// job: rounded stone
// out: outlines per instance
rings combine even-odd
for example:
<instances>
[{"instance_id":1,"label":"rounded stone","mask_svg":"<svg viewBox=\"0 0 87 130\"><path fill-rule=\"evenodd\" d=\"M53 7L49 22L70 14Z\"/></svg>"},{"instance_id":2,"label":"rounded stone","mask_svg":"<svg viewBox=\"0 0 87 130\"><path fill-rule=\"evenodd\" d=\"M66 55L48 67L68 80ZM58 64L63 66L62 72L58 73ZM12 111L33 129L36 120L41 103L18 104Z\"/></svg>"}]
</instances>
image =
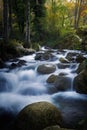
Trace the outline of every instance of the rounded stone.
<instances>
[{"instance_id":1,"label":"rounded stone","mask_svg":"<svg viewBox=\"0 0 87 130\"><path fill-rule=\"evenodd\" d=\"M43 65L39 65L37 69L37 73L38 72L42 74L49 74L55 72L56 68L56 66L52 64L41 64Z\"/></svg>"},{"instance_id":2,"label":"rounded stone","mask_svg":"<svg viewBox=\"0 0 87 130\"><path fill-rule=\"evenodd\" d=\"M27 106L19 113L15 122L14 129L17 130L41 130L49 126L54 125L60 125L61 127L62 122L62 118L61 113L55 106L50 103L46 102L38 102Z\"/></svg>"}]
</instances>

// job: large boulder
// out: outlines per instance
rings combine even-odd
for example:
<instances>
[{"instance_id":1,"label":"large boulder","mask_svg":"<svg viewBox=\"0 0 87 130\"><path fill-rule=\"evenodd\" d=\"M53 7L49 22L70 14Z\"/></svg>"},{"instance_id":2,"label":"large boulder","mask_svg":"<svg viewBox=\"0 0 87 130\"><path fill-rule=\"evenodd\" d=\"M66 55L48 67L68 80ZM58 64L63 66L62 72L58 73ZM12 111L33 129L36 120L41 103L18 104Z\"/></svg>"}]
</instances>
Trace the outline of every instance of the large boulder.
<instances>
[{"instance_id":1,"label":"large boulder","mask_svg":"<svg viewBox=\"0 0 87 130\"><path fill-rule=\"evenodd\" d=\"M75 90L79 93L87 94L87 70L84 70L82 71L75 77L74 82L74 86Z\"/></svg>"},{"instance_id":2,"label":"large boulder","mask_svg":"<svg viewBox=\"0 0 87 130\"><path fill-rule=\"evenodd\" d=\"M52 73L56 70L56 66L52 64L41 64L43 65L39 65L37 69L37 73L38 72L42 74L48 74Z\"/></svg>"},{"instance_id":3,"label":"large boulder","mask_svg":"<svg viewBox=\"0 0 87 130\"><path fill-rule=\"evenodd\" d=\"M16 120L14 124L14 129L17 130L41 130L49 126L54 125L60 125L61 127L62 122L62 118L61 113L55 106L50 103L46 102L36 102L38 103L34 103L25 107L18 115Z\"/></svg>"},{"instance_id":4,"label":"large boulder","mask_svg":"<svg viewBox=\"0 0 87 130\"><path fill-rule=\"evenodd\" d=\"M83 62L79 64L77 71L77 73L79 73L87 68L87 60L84 60Z\"/></svg>"},{"instance_id":5,"label":"large boulder","mask_svg":"<svg viewBox=\"0 0 87 130\"><path fill-rule=\"evenodd\" d=\"M58 76L53 74L49 76L47 80L47 83L54 83L57 78L57 77Z\"/></svg>"},{"instance_id":6,"label":"large boulder","mask_svg":"<svg viewBox=\"0 0 87 130\"><path fill-rule=\"evenodd\" d=\"M54 85L57 89L59 91L65 91L69 89L70 89L71 85L71 79L68 77L62 76L58 76L54 83Z\"/></svg>"},{"instance_id":7,"label":"large boulder","mask_svg":"<svg viewBox=\"0 0 87 130\"><path fill-rule=\"evenodd\" d=\"M61 128L57 125L55 126L51 126L44 129L42 130L73 130L73 129Z\"/></svg>"}]
</instances>

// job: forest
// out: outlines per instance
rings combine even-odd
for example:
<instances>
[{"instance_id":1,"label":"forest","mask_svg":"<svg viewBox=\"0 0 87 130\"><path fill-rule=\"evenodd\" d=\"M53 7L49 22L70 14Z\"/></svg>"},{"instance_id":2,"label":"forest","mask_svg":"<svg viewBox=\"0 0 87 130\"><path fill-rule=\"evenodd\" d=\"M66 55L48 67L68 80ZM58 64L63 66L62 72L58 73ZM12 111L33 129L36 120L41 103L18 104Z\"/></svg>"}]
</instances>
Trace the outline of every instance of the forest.
<instances>
[{"instance_id":1,"label":"forest","mask_svg":"<svg viewBox=\"0 0 87 130\"><path fill-rule=\"evenodd\" d=\"M87 0L0 0L0 130L87 130Z\"/></svg>"},{"instance_id":2,"label":"forest","mask_svg":"<svg viewBox=\"0 0 87 130\"><path fill-rule=\"evenodd\" d=\"M21 43L24 47L31 48L29 47L36 48L37 48L38 45L46 45L50 47L57 48L62 48L63 44L63 42L70 40L72 38L73 40L77 38L74 38L79 36L82 40L83 36L84 30L86 31L87 21L87 1L85 0L38 0L25 0L27 1L19 0L13 0L15 1L9 0L0 0L1 1L0 4L0 35L1 39L4 39L0 42L4 41L4 43L8 43L12 42L12 44ZM72 45L72 48L70 49L79 49L80 47L79 43L75 44L77 45ZM68 34L70 37L70 39L67 38ZM65 48L68 48L66 44Z\"/></svg>"}]
</instances>

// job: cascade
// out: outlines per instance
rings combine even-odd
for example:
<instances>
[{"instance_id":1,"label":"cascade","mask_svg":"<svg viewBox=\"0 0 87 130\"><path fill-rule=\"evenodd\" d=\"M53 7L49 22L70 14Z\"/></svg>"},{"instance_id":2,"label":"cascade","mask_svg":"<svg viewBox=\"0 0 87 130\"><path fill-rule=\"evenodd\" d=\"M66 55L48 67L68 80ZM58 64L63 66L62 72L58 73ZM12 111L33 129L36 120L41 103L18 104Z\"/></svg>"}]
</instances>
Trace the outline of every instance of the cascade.
<instances>
[{"instance_id":1,"label":"cascade","mask_svg":"<svg viewBox=\"0 0 87 130\"><path fill-rule=\"evenodd\" d=\"M52 50L52 54L56 57L54 61L48 60L42 60L44 61L37 60L36 62L35 57L36 54L25 56L22 57L17 60L25 60L26 62L25 64L20 67L12 68L14 69L10 68L10 67L12 63L18 63L14 61L14 60L6 62L7 68L0 69L0 108L2 108L6 110L18 113L22 108L29 104L40 101L47 101L52 103L61 108L63 105L64 102L67 106L67 112L65 112L66 106L64 106L61 110L65 113L64 117L68 111L68 109L73 109L70 111L73 115L73 111L76 112L77 110L76 106L76 101L82 100L81 101L85 100L87 103L87 96L85 95L77 94L73 88L73 81L76 75L76 70L78 67L78 63L74 62L65 63L61 63L59 59L62 57L62 58L66 58L66 57L69 52L82 53L78 51L63 50L65 51L60 51L59 54L57 50ZM51 85L46 82L47 79L51 74L39 74L37 71L37 67L41 64L55 64L56 66L56 71L52 73L52 74L66 76L64 77L69 77L70 82L70 87L68 90L59 92L60 91L57 91L51 92L52 87L54 87L52 83ZM74 99L75 101L73 108L72 105L70 107L70 102L73 102ZM41 51L46 51L48 50L44 48L43 47ZM79 102L78 109L82 106L81 105ZM50 92L49 94L49 90L50 88ZM57 65L62 65L60 66ZM87 104L86 107L87 109Z\"/></svg>"}]
</instances>

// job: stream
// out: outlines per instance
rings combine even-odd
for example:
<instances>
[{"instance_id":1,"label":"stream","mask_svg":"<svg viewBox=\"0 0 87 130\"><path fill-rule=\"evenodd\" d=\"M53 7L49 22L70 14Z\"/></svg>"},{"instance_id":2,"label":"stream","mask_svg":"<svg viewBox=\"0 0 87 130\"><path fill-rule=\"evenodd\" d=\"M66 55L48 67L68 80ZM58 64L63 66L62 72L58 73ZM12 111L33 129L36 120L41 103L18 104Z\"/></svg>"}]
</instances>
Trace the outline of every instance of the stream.
<instances>
[{"instance_id":1,"label":"stream","mask_svg":"<svg viewBox=\"0 0 87 130\"><path fill-rule=\"evenodd\" d=\"M29 55L18 58L17 60L13 59L7 62L6 63L7 68L0 69L0 115L5 112L12 113L15 115L22 109L27 105L28 105L35 102L45 101L49 102L53 104L58 108L59 108L61 112L65 122L64 126L67 127L72 128L76 127L77 123L82 119L86 117L87 117L87 95L85 94L81 94L77 93L73 87L73 81L75 77L76 76L77 76L76 70L77 70L79 63L78 64L75 60L69 63L68 62L68 67L64 68L62 68L58 67L58 64L60 64L59 58L61 57L65 58L69 52L76 53L81 53L83 52L72 50L67 50L59 51L59 53L58 54L58 50L52 50L52 54L57 58L54 58L54 60L35 60L35 58L36 54ZM68 90L64 91L56 91L52 84L47 83L46 81L50 75L54 74L57 75L62 74L60 73L67 74L64 76L69 77L70 83L70 87ZM56 71L50 74L39 74L37 71L37 67L42 64L55 64L56 66ZM20 67L16 67L12 69L10 67L12 63L18 63L19 60L23 60L27 62L26 63ZM41 52L48 51L43 46ZM8 121L6 120L6 122L10 122ZM84 54L83 54L84 56L86 55Z\"/></svg>"}]
</instances>

